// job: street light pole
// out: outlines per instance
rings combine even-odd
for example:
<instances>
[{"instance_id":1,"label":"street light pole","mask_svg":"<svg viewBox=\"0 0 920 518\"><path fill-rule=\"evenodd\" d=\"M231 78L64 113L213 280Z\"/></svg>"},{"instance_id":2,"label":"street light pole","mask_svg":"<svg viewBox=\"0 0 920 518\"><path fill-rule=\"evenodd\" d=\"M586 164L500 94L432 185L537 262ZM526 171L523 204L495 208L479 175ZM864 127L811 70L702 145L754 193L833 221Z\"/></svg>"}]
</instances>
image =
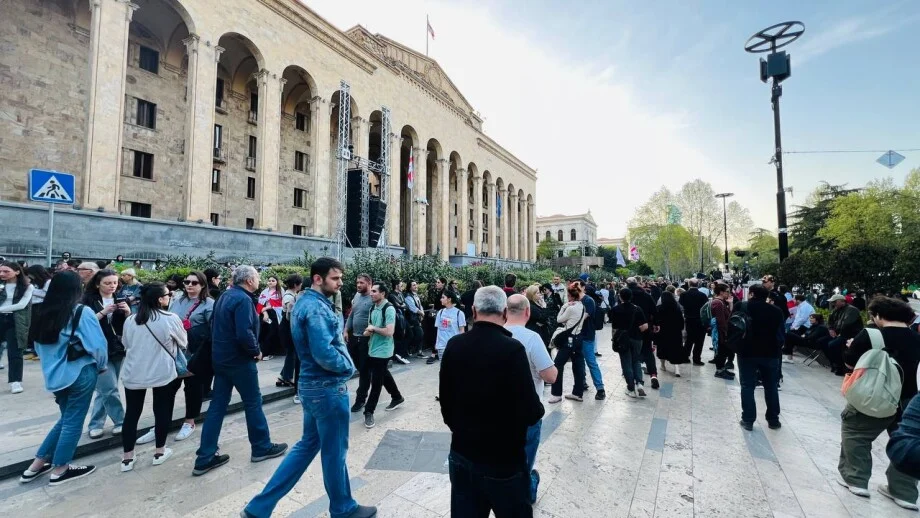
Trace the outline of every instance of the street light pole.
<instances>
[{"instance_id":1,"label":"street light pole","mask_svg":"<svg viewBox=\"0 0 920 518\"><path fill-rule=\"evenodd\" d=\"M728 243L727 236L727 208L726 199L733 196L733 193L719 193L714 196L723 200L723 230L725 247L724 252L724 263L727 270L729 263Z\"/></svg>"}]
</instances>

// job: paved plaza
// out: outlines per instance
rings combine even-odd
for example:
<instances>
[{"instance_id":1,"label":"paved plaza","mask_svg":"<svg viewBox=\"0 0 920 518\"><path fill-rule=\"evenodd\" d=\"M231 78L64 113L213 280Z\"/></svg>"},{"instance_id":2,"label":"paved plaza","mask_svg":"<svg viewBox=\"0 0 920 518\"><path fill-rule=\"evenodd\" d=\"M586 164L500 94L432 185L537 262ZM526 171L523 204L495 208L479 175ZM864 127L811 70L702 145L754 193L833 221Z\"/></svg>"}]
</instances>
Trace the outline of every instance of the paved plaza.
<instances>
[{"instance_id":1,"label":"paved plaza","mask_svg":"<svg viewBox=\"0 0 920 518\"><path fill-rule=\"evenodd\" d=\"M607 383L608 400L595 402L592 389L583 403L567 401L547 407L537 465L542 478L534 516L553 517L880 517L893 518L913 516L876 492L884 480L886 434L875 443L871 499L857 498L835 482L843 401L839 391L840 379L821 366L784 365L785 381L781 395L783 429L766 429L762 391L757 391L758 419L753 432L745 432L737 425L741 413L739 383L712 377L713 367L684 367L681 379L662 372L662 387L643 401L626 398L617 356L610 351L610 328L599 334L600 364ZM176 454L162 466L152 467L153 444L138 446L138 465L129 473L119 472L120 447L77 459L77 463L95 463L99 469L92 476L65 486L49 488L46 480L23 486L13 477L0 482L0 516L102 516L213 517L236 516L247 500L260 491L281 460L251 464L243 414L228 415L222 433L221 450L231 455L230 464L200 478L190 476L200 433L181 443L167 442ZM381 517L429 518L449 515L450 486L445 464L450 438L436 401L438 367L416 359L409 367L393 367L394 376L408 403L391 413L381 410L390 399L384 392L375 429L365 430L360 414L353 414L348 468L355 497L360 503L379 506ZM36 443L53 420L55 408L48 394L38 390L38 363L27 362L27 392L19 396L0 394L0 447L5 452ZM295 489L276 507L276 516L299 517L327 516L327 501L317 458ZM288 398L264 405L274 440L293 444L300 436L302 410ZM281 361L275 360L261 364L263 386L271 385ZM182 391L175 415L181 417ZM15 398L29 398L28 406Z\"/></svg>"}]
</instances>

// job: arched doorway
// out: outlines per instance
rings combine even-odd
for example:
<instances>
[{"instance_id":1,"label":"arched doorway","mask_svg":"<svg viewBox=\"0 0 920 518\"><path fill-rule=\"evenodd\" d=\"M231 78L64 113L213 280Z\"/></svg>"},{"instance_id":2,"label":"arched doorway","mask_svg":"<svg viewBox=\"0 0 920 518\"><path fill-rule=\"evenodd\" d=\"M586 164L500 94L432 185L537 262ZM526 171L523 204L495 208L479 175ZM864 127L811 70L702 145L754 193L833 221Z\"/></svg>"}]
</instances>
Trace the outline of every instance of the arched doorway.
<instances>
[{"instance_id":1,"label":"arched doorway","mask_svg":"<svg viewBox=\"0 0 920 518\"><path fill-rule=\"evenodd\" d=\"M400 198L400 212L399 241L406 249L409 254L417 253L410 242L411 226L414 221L413 212L415 208L416 191L418 187L417 178L415 187L410 189L408 183L408 173L411 158L413 165L414 175L418 175L418 168L414 161L414 149L420 145L417 132L413 127L406 125L400 130L400 144L399 148L400 158L399 164Z\"/></svg>"},{"instance_id":2,"label":"arched doorway","mask_svg":"<svg viewBox=\"0 0 920 518\"><path fill-rule=\"evenodd\" d=\"M301 67L292 65L285 68L282 76L285 80L281 98L282 103L278 206L279 218L279 231L296 235L307 235L307 229L312 229L316 213L315 172L313 168L314 154L317 147L313 116L317 88L314 79Z\"/></svg>"},{"instance_id":3,"label":"arched doorway","mask_svg":"<svg viewBox=\"0 0 920 518\"><path fill-rule=\"evenodd\" d=\"M430 254L437 254L442 247L441 224L442 212L441 179L440 162L443 158L443 153L440 143L435 139L430 139L427 144L426 183L426 198L428 205L426 224L426 236L425 253Z\"/></svg>"}]
</instances>

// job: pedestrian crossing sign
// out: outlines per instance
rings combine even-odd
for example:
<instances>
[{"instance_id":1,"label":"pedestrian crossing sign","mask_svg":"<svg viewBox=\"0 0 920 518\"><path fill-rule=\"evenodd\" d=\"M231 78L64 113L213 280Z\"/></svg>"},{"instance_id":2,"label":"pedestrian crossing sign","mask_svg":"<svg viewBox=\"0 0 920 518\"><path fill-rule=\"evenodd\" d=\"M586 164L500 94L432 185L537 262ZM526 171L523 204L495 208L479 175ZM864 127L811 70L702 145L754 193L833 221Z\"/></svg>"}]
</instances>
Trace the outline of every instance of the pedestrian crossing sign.
<instances>
[{"instance_id":1,"label":"pedestrian crossing sign","mask_svg":"<svg viewBox=\"0 0 920 518\"><path fill-rule=\"evenodd\" d=\"M29 174L29 183L30 201L73 205L75 198L75 183L73 175L61 172L32 169Z\"/></svg>"}]
</instances>

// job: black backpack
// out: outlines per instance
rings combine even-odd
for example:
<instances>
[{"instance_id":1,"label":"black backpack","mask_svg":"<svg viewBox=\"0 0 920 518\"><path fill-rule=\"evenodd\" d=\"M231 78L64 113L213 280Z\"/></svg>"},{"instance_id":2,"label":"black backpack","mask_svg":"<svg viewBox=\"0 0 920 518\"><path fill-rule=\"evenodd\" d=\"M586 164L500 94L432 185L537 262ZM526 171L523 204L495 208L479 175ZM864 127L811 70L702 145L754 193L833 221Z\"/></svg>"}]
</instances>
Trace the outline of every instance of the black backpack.
<instances>
[{"instance_id":1,"label":"black backpack","mask_svg":"<svg viewBox=\"0 0 920 518\"><path fill-rule=\"evenodd\" d=\"M396 341L405 338L407 324L403 313L395 308L390 302L386 302L382 309L383 318L385 323L385 316L387 308L394 307L395 318L394 325L394 333L393 337Z\"/></svg>"},{"instance_id":2,"label":"black backpack","mask_svg":"<svg viewBox=\"0 0 920 518\"><path fill-rule=\"evenodd\" d=\"M594 326L596 331L599 331L603 329L606 322L606 311L602 310L599 304L595 304L595 310L593 316Z\"/></svg>"},{"instance_id":3,"label":"black backpack","mask_svg":"<svg viewBox=\"0 0 920 518\"><path fill-rule=\"evenodd\" d=\"M751 318L747 312L747 303L741 303L731 315L727 324L727 330L726 343L730 350L737 352L741 349L748 339L748 332L751 328L752 324Z\"/></svg>"}]
</instances>

